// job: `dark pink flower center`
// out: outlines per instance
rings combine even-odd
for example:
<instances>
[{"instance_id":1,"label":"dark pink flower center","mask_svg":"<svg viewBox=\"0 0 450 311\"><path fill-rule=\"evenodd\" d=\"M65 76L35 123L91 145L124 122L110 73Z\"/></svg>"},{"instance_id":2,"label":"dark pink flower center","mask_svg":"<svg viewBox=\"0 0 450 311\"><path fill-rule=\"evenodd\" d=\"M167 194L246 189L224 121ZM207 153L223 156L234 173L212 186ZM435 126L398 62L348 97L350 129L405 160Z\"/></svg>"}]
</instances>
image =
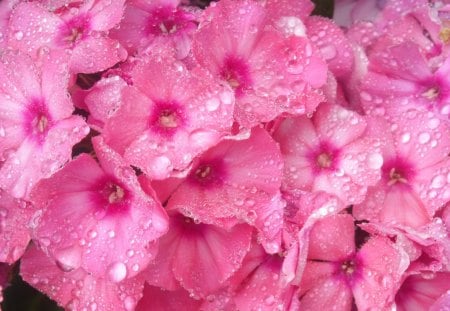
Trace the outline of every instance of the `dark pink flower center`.
<instances>
[{"instance_id":1,"label":"dark pink flower center","mask_svg":"<svg viewBox=\"0 0 450 311\"><path fill-rule=\"evenodd\" d=\"M27 108L24 114L24 121L25 132L30 136L34 138L38 143L42 144L45 139L47 133L52 123L52 119L43 100L41 99L33 99Z\"/></svg>"},{"instance_id":2,"label":"dark pink flower center","mask_svg":"<svg viewBox=\"0 0 450 311\"><path fill-rule=\"evenodd\" d=\"M355 273L356 265L354 261L352 260L347 260L341 264L341 269L343 273L347 276L351 276Z\"/></svg>"},{"instance_id":3,"label":"dark pink flower center","mask_svg":"<svg viewBox=\"0 0 450 311\"><path fill-rule=\"evenodd\" d=\"M208 187L221 186L225 179L226 175L223 160L219 159L214 159L216 160L201 163L194 168L191 173L189 177L190 181L196 184L204 187Z\"/></svg>"},{"instance_id":4,"label":"dark pink flower center","mask_svg":"<svg viewBox=\"0 0 450 311\"><path fill-rule=\"evenodd\" d=\"M220 72L221 77L228 82L228 83L235 91L236 96L241 96L245 90L250 88L252 84L249 67L243 58L232 56L227 56L224 61L223 67Z\"/></svg>"},{"instance_id":5,"label":"dark pink flower center","mask_svg":"<svg viewBox=\"0 0 450 311\"><path fill-rule=\"evenodd\" d=\"M106 212L108 214L113 214L122 212L128 209L128 205L130 198L130 194L126 187L116 180L112 178L105 177L97 182L93 190L95 194L95 201L99 210Z\"/></svg>"},{"instance_id":6,"label":"dark pink flower center","mask_svg":"<svg viewBox=\"0 0 450 311\"><path fill-rule=\"evenodd\" d=\"M338 162L339 154L339 150L335 148L330 144L323 141L319 146L319 147L312 151L309 157L314 171L317 173L324 170L335 170L337 166Z\"/></svg>"},{"instance_id":7,"label":"dark pink flower center","mask_svg":"<svg viewBox=\"0 0 450 311\"><path fill-rule=\"evenodd\" d=\"M186 121L185 112L182 106L175 102L157 102L154 107L149 122L150 127L153 131L163 135L169 136L173 136L176 132L181 126L185 125Z\"/></svg>"},{"instance_id":8,"label":"dark pink flower center","mask_svg":"<svg viewBox=\"0 0 450 311\"><path fill-rule=\"evenodd\" d=\"M386 161L382 168L384 180L385 180L388 186L400 185L407 186L410 184L415 174L413 167L408 161L404 159L397 158L390 160Z\"/></svg>"},{"instance_id":9,"label":"dark pink flower center","mask_svg":"<svg viewBox=\"0 0 450 311\"><path fill-rule=\"evenodd\" d=\"M189 18L189 15L182 11L172 7L164 7L151 11L148 20L147 25L147 32L156 36L161 35L170 35L175 33L186 27L186 24L191 22L191 18Z\"/></svg>"},{"instance_id":10,"label":"dark pink flower center","mask_svg":"<svg viewBox=\"0 0 450 311\"><path fill-rule=\"evenodd\" d=\"M85 39L90 29L90 18L86 15L80 15L71 19L61 26L59 31L58 40L60 45L65 46L70 45L68 46L73 46Z\"/></svg>"}]
</instances>

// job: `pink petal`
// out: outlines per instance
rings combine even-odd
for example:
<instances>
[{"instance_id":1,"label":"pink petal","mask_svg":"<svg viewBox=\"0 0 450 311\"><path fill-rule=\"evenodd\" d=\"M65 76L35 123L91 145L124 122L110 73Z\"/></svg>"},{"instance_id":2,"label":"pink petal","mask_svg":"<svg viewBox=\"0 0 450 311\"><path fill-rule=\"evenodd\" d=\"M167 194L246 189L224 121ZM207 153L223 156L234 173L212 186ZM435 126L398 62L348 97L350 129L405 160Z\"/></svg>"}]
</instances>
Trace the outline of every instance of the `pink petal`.
<instances>
[{"instance_id":1,"label":"pink petal","mask_svg":"<svg viewBox=\"0 0 450 311\"><path fill-rule=\"evenodd\" d=\"M144 283L143 277L138 277L125 281L120 284L113 283L105 279L97 279L80 268L71 272L62 272L48 256L34 246L27 250L27 251L22 259L20 273L23 279L31 285L44 293L54 300L61 306L66 308L79 310L84 308L88 309L97 308L107 311L113 311L119 308L126 310L133 310L142 294Z\"/></svg>"},{"instance_id":2,"label":"pink petal","mask_svg":"<svg viewBox=\"0 0 450 311\"><path fill-rule=\"evenodd\" d=\"M324 281L319 283L305 294L301 299L300 304L302 310L309 310L313 311L318 310L330 310L335 307L338 310L351 310L352 296L351 291L348 287L345 282L329 278Z\"/></svg>"},{"instance_id":3,"label":"pink petal","mask_svg":"<svg viewBox=\"0 0 450 311\"><path fill-rule=\"evenodd\" d=\"M407 262L403 262L402 254L400 252L388 238L374 236L358 251L357 257L361 260L363 272L359 275L362 277L353 284L353 291L356 305L361 309L366 309L370 308L388 306L393 302L396 289L398 288L402 275L407 266Z\"/></svg>"},{"instance_id":4,"label":"pink petal","mask_svg":"<svg viewBox=\"0 0 450 311\"><path fill-rule=\"evenodd\" d=\"M155 311L181 310L192 311L197 311L202 303L201 301L192 299L189 294L186 290L182 289L175 291L171 291L163 290L160 288L152 286L146 284L143 292L143 296L136 307L136 311L146 311L150 310Z\"/></svg>"},{"instance_id":5,"label":"pink petal","mask_svg":"<svg viewBox=\"0 0 450 311\"><path fill-rule=\"evenodd\" d=\"M334 215L318 221L314 226L310 233L310 238L308 254L308 258L312 260L333 261L338 261L346 259L351 255L355 253L354 230L354 220L352 216L347 214L341 215Z\"/></svg>"},{"instance_id":6,"label":"pink petal","mask_svg":"<svg viewBox=\"0 0 450 311\"><path fill-rule=\"evenodd\" d=\"M174 275L186 289L200 296L204 296L218 289L237 269L241 263L250 246L252 228L245 225L238 225L228 232L215 226L201 225L197 228L194 224L194 228L186 228L178 245L173 264L173 271Z\"/></svg>"},{"instance_id":7,"label":"pink petal","mask_svg":"<svg viewBox=\"0 0 450 311\"><path fill-rule=\"evenodd\" d=\"M397 307L399 311L405 311L415 307L418 310L430 310L430 309L439 297L446 293L450 288L450 274L445 272L440 273L431 273L431 274L426 273L409 276L403 283L397 294L395 299Z\"/></svg>"},{"instance_id":8,"label":"pink petal","mask_svg":"<svg viewBox=\"0 0 450 311\"><path fill-rule=\"evenodd\" d=\"M318 47L324 59L328 62L329 68L338 78L348 76L353 68L353 52L350 43L340 28L328 19L317 16L312 16L307 19L306 25L308 30L308 35L311 39L312 43Z\"/></svg>"},{"instance_id":9,"label":"pink petal","mask_svg":"<svg viewBox=\"0 0 450 311\"><path fill-rule=\"evenodd\" d=\"M0 233L1 231L0 240L0 262L13 263L19 259L23 254L30 240L30 231L28 227L28 222L30 221L33 211L32 207L27 202L13 198L6 192L0 189Z\"/></svg>"},{"instance_id":10,"label":"pink petal","mask_svg":"<svg viewBox=\"0 0 450 311\"><path fill-rule=\"evenodd\" d=\"M79 43L73 50L72 56L70 64L72 73L93 73L101 71L111 67L121 61L125 60L127 56L126 50L116 41L104 36L93 37L95 36L89 36Z\"/></svg>"},{"instance_id":11,"label":"pink petal","mask_svg":"<svg viewBox=\"0 0 450 311\"><path fill-rule=\"evenodd\" d=\"M277 145L265 131L255 127L250 138L246 140L236 141L224 141L208 151L200 158L188 177L173 194L168 203L168 209L178 209L203 222L221 224L221 218L231 218L244 220L251 224L259 217L263 217L264 209L270 201L278 192L282 168L281 159ZM207 175L203 176L203 170L207 170Z\"/></svg>"},{"instance_id":12,"label":"pink petal","mask_svg":"<svg viewBox=\"0 0 450 311\"><path fill-rule=\"evenodd\" d=\"M14 47L28 54L35 59L38 56L40 48L45 46L50 47L52 46L57 37L57 29L63 22L59 17L51 13L45 8L37 2L22 2L15 6L10 19L9 28L9 44Z\"/></svg>"},{"instance_id":13,"label":"pink petal","mask_svg":"<svg viewBox=\"0 0 450 311\"><path fill-rule=\"evenodd\" d=\"M279 277L282 261L279 256L268 256L264 262L259 265L237 291L234 297L234 301L238 310L256 310L269 311L274 310L274 308L283 308L283 302L281 296L283 289L279 283Z\"/></svg>"}]
</instances>

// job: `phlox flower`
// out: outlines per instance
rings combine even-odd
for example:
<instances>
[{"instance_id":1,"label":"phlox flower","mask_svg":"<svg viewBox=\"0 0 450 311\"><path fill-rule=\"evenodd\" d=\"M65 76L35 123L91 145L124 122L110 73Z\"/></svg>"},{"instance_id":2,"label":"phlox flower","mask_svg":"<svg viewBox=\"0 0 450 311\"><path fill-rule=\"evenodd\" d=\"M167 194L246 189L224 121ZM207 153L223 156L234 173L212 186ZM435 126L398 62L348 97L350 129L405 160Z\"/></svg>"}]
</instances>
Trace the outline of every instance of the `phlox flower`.
<instances>
[{"instance_id":1,"label":"phlox flower","mask_svg":"<svg viewBox=\"0 0 450 311\"><path fill-rule=\"evenodd\" d=\"M70 68L72 73L94 73L108 68L125 59L127 55L126 50L116 41L108 37L107 32L120 22L124 7L124 0L106 1L99 1L90 0L84 1L71 2L63 4L59 7L48 7L37 2L22 2L16 5L12 11L8 28L8 41L9 45L22 51L34 58L38 57L42 51L53 49L69 51L70 57Z\"/></svg>"},{"instance_id":2,"label":"phlox flower","mask_svg":"<svg viewBox=\"0 0 450 311\"><path fill-rule=\"evenodd\" d=\"M272 26L269 13L261 3L249 0L237 2L226 0L211 6L205 10L203 18L193 39L193 53L200 65L206 68L215 76L228 83L234 90L236 98L236 107L234 115L238 123L246 127L251 127L261 122L267 122L284 112L303 114L311 105L315 108L319 102L315 96L305 96L302 101L295 97L296 93L315 94L316 90L325 84L326 78L326 67L324 62L321 58L316 56L314 48L305 36L288 35L286 38L283 32Z\"/></svg>"},{"instance_id":3,"label":"phlox flower","mask_svg":"<svg viewBox=\"0 0 450 311\"><path fill-rule=\"evenodd\" d=\"M254 128L249 139L237 141L233 140L224 141L207 151L195 161L189 174L170 196L167 203L167 209L178 209L187 216L205 223L228 227L240 222L245 222L256 227L259 231L260 241L269 253L275 253L280 250L282 222L282 214L284 203L279 194L279 187L281 182L282 162L278 147L268 133L260 128Z\"/></svg>"},{"instance_id":4,"label":"phlox flower","mask_svg":"<svg viewBox=\"0 0 450 311\"><path fill-rule=\"evenodd\" d=\"M391 306L394 300L395 290L399 285L402 274L406 268L408 263L401 251L387 238L375 236L371 237L357 251L355 243L355 231L353 225L353 216L346 214L339 214L322 219L315 224L310 233L308 260L303 275L299 295L301 309L307 310L330 309L334 307L338 310L350 310L353 298L358 309L363 310L374 308L386 310Z\"/></svg>"},{"instance_id":5,"label":"phlox flower","mask_svg":"<svg viewBox=\"0 0 450 311\"><path fill-rule=\"evenodd\" d=\"M103 134L108 144L124 156L127 162L139 168L152 179L163 179L187 169L195 156L214 145L231 131L234 98L230 89L220 83L202 70L189 71L184 64L178 61L170 54L171 50L164 48L158 51L155 46L154 53L148 59L144 59L132 69L133 86L127 86L122 91L122 103L117 111L106 123Z\"/></svg>"},{"instance_id":6,"label":"phlox flower","mask_svg":"<svg viewBox=\"0 0 450 311\"><path fill-rule=\"evenodd\" d=\"M363 219L403 225L414 227L419 227L430 222L436 211L450 199L450 186L448 180L450 161L448 155L450 151L450 130L447 123L443 122L432 113L420 112L412 109L405 116L393 118L389 123L379 123L383 129L379 131L378 136L384 139L382 151L384 162L381 168L382 177L377 184L370 187L365 200L354 207L354 214L357 219Z\"/></svg>"},{"instance_id":7,"label":"phlox flower","mask_svg":"<svg viewBox=\"0 0 450 311\"><path fill-rule=\"evenodd\" d=\"M113 30L111 36L119 40L128 51L133 54L148 47L156 40L167 45L171 45L175 48L177 58L181 59L186 57L190 51L191 47L192 36L197 28L197 17L198 13L195 9L181 6L179 0L161 0L151 1L133 0L128 2L124 12L123 18L118 28Z\"/></svg>"},{"instance_id":8,"label":"phlox flower","mask_svg":"<svg viewBox=\"0 0 450 311\"><path fill-rule=\"evenodd\" d=\"M166 213L162 209L159 203L142 191L132 169L123 163L120 157L107 146L100 137L94 140L94 149L100 165L89 155L81 154L50 178L43 181L37 185L32 195L32 200L36 209L33 239L56 263L62 271L72 271L80 268L96 278L103 278L116 282L132 277L142 271L157 251L157 239L167 231L168 222Z\"/></svg>"},{"instance_id":9,"label":"phlox flower","mask_svg":"<svg viewBox=\"0 0 450 311\"><path fill-rule=\"evenodd\" d=\"M70 159L72 146L81 140L90 131L83 119L77 116L72 116L73 107L67 93L67 86L69 74L65 62L65 58L58 54L45 55L40 64L34 62L25 54L15 51L4 51L0 56L0 74L2 78L0 90L0 186L16 198L26 198L34 186L40 179L48 177Z\"/></svg>"},{"instance_id":10,"label":"phlox flower","mask_svg":"<svg viewBox=\"0 0 450 311\"><path fill-rule=\"evenodd\" d=\"M411 42L405 42L398 45L387 46L383 49L369 55L369 72L363 77L362 84L361 101L366 113L382 115L386 113L399 115L410 109L414 109L434 112L443 119L448 119L450 112L450 83L448 77L450 73L450 59L446 58L436 69L431 66L417 45Z\"/></svg>"},{"instance_id":11,"label":"phlox flower","mask_svg":"<svg viewBox=\"0 0 450 311\"><path fill-rule=\"evenodd\" d=\"M293 194L303 191L315 192L324 191L337 196L346 204L360 203L364 200L368 185L374 185L380 178L380 171L383 161L376 138L368 134L367 118L336 105L326 104L321 104L311 119L304 116L289 118L283 121L274 133L275 140L279 143L285 164L282 191Z\"/></svg>"}]
</instances>

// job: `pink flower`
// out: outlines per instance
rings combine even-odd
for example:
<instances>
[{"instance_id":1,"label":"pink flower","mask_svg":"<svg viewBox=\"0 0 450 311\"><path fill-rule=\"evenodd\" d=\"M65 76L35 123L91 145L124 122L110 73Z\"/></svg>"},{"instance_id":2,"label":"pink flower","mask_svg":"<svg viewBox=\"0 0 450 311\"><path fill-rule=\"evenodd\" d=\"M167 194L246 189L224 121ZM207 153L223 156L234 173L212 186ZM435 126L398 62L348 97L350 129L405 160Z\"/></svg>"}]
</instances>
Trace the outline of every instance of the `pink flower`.
<instances>
[{"instance_id":1,"label":"pink flower","mask_svg":"<svg viewBox=\"0 0 450 311\"><path fill-rule=\"evenodd\" d=\"M380 171L383 161L376 139L368 135L367 123L366 118L336 105L322 104L310 120L305 116L286 119L274 133L275 140L279 142L285 163L282 190L294 194L303 191L324 191L337 196L346 204L363 202L368 185L373 185L380 179Z\"/></svg>"},{"instance_id":2,"label":"pink flower","mask_svg":"<svg viewBox=\"0 0 450 311\"><path fill-rule=\"evenodd\" d=\"M281 240L282 214L284 203L279 195L279 188L281 181L282 162L278 147L266 131L260 128L254 128L249 139L237 141L224 141L206 152L196 160L190 173L171 195L167 204L167 208L180 210L184 214L201 222L227 227L239 222L246 222L258 228L261 235L261 241L269 253L275 253L279 251Z\"/></svg>"},{"instance_id":3,"label":"pink flower","mask_svg":"<svg viewBox=\"0 0 450 311\"><path fill-rule=\"evenodd\" d=\"M33 210L29 203L20 199L16 199L11 196L5 191L0 189L0 262L13 263L20 259L26 248L30 240L30 231L28 227L28 223L31 219Z\"/></svg>"},{"instance_id":4,"label":"pink flower","mask_svg":"<svg viewBox=\"0 0 450 311\"><path fill-rule=\"evenodd\" d=\"M363 106L368 113L382 115L386 113L390 115L400 115L410 109L414 109L426 111L432 111L445 120L450 113L450 83L448 79L450 72L450 62L448 58L435 69L430 65L418 45L411 42L405 42L401 44L386 47L382 50L370 55L369 72L363 79L361 98Z\"/></svg>"},{"instance_id":5,"label":"pink flower","mask_svg":"<svg viewBox=\"0 0 450 311\"><path fill-rule=\"evenodd\" d=\"M387 223L394 223L414 227L418 227L428 223L437 210L450 199L450 186L448 180L450 161L448 155L450 151L450 128L433 114L410 110L407 114L400 117L393 118L389 124L383 123L379 126L384 128L378 132L379 137L384 137L382 176L377 184L369 188L365 201L354 207L354 214L356 218ZM390 132L385 130L390 128Z\"/></svg>"},{"instance_id":6,"label":"pink flower","mask_svg":"<svg viewBox=\"0 0 450 311\"><path fill-rule=\"evenodd\" d=\"M119 23L123 13L124 0L106 1L90 1L71 2L51 11L44 6L36 2L19 3L14 9L10 18L9 29L9 44L27 53L34 58L39 56L41 52L50 49L61 49L71 51L70 68L73 73L85 72L92 73L104 70L125 59L128 54L117 41L110 39L106 32Z\"/></svg>"},{"instance_id":7,"label":"pink flower","mask_svg":"<svg viewBox=\"0 0 450 311\"><path fill-rule=\"evenodd\" d=\"M353 297L358 310L365 310L375 308L382 310L386 309L393 303L395 290L399 285L402 274L406 268L400 252L388 238L372 236L357 252L355 245L353 219L350 215L341 214L326 218L317 222L310 233L308 259L303 276L299 295L302 310L326 310L334 307L340 310L350 310Z\"/></svg>"},{"instance_id":8,"label":"pink flower","mask_svg":"<svg viewBox=\"0 0 450 311\"><path fill-rule=\"evenodd\" d=\"M179 0L158 0L149 2L140 0L133 0L128 2L119 28L112 32L112 37L117 39L126 47L129 52L133 54L148 47L156 40L164 44L173 46L177 52L176 54L178 59L185 58L190 51L191 46L192 36L197 28L196 20L197 18L195 9L181 6Z\"/></svg>"},{"instance_id":9,"label":"pink flower","mask_svg":"<svg viewBox=\"0 0 450 311\"><path fill-rule=\"evenodd\" d=\"M221 288L224 284L240 266L244 257L249 250L252 237L252 228L245 224L239 224L227 230L216 226L201 223L172 210L170 214L170 225L169 232L160 239L160 249L156 258L150 265L145 273L149 284L172 290L176 290L182 287L187 290L195 297L204 298Z\"/></svg>"},{"instance_id":10,"label":"pink flower","mask_svg":"<svg viewBox=\"0 0 450 311\"><path fill-rule=\"evenodd\" d=\"M79 156L50 178L41 182L35 189L32 195L39 219L34 227L34 238L46 253L53 257L62 271L72 271L80 267L97 278L107 278L116 283L134 276L144 269L157 251L157 239L167 231L167 216L158 202L147 196L140 187L133 170L122 162L119 156L106 146L100 138L95 138L94 147L101 166L91 157L85 154Z\"/></svg>"},{"instance_id":11,"label":"pink flower","mask_svg":"<svg viewBox=\"0 0 450 311\"><path fill-rule=\"evenodd\" d=\"M22 198L27 197L35 184L41 179L48 177L56 171L66 162L70 159L72 146L81 140L89 131L83 119L77 116L72 116L73 107L67 93L68 72L63 59L59 54L45 55L41 66L35 63L26 55L20 52L4 51L0 57L0 72L3 82L0 89L0 187L6 190L15 197Z\"/></svg>"},{"instance_id":12,"label":"pink flower","mask_svg":"<svg viewBox=\"0 0 450 311\"><path fill-rule=\"evenodd\" d=\"M308 96L301 101L294 97L297 93L314 94L326 81L326 67L324 62L319 58L315 56L314 49L307 38L295 36L285 37L283 33L267 25L270 22L268 12L259 2L249 0L238 2L223 0L205 10L205 16L194 36L193 43L193 52L200 65L206 68L215 76L225 81L234 89L237 102L235 113L235 118L242 126L251 127L261 122L267 122L284 112L300 114L305 112L305 106L311 105L315 107L319 102L308 103Z\"/></svg>"},{"instance_id":13,"label":"pink flower","mask_svg":"<svg viewBox=\"0 0 450 311\"><path fill-rule=\"evenodd\" d=\"M124 156L125 160L141 169L152 179L163 179L168 177L172 174L186 169L197 155L214 145L231 130L234 101L233 94L229 88L221 85L204 72L199 70L191 72L181 63L177 61L169 54L170 50L166 49L158 50L155 46L154 53L147 60L135 66L133 70L133 86L125 87L122 92L122 105L111 119L107 121L104 132L107 143Z\"/></svg>"},{"instance_id":14,"label":"pink flower","mask_svg":"<svg viewBox=\"0 0 450 311\"><path fill-rule=\"evenodd\" d=\"M97 278L81 268L68 272L64 272L57 266L53 260L35 246L31 246L22 258L20 269L20 274L24 280L47 295L61 306L69 310L81 310L83 309L113 311L118 310L133 310L141 297L144 284L144 280L142 276L138 276L134 278L125 280L118 284L107 279Z\"/></svg>"}]
</instances>

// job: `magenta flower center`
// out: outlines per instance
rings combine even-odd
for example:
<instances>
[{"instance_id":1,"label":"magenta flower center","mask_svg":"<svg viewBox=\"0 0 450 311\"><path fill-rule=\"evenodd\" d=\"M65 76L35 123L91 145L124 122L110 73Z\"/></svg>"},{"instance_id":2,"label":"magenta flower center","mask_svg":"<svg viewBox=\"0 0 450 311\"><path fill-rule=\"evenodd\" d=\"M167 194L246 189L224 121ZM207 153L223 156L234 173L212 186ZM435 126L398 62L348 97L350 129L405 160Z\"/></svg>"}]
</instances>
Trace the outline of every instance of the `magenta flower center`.
<instances>
[{"instance_id":1,"label":"magenta flower center","mask_svg":"<svg viewBox=\"0 0 450 311\"><path fill-rule=\"evenodd\" d=\"M414 176L414 172L413 168L406 160L397 158L397 159L386 161L383 167L383 174L388 186L401 185L408 185L412 180Z\"/></svg>"},{"instance_id":2,"label":"magenta flower center","mask_svg":"<svg viewBox=\"0 0 450 311\"><path fill-rule=\"evenodd\" d=\"M168 110L164 110L160 113L159 120L159 125L164 128L176 128L178 125L178 119L176 113L172 111Z\"/></svg>"},{"instance_id":3,"label":"magenta flower center","mask_svg":"<svg viewBox=\"0 0 450 311\"><path fill-rule=\"evenodd\" d=\"M107 187L110 188L106 190L108 194L108 202L111 204L121 202L124 197L125 193L123 188L118 185L110 183Z\"/></svg>"},{"instance_id":4,"label":"magenta flower center","mask_svg":"<svg viewBox=\"0 0 450 311\"><path fill-rule=\"evenodd\" d=\"M348 276L352 276L356 269L356 265L354 261L352 260L347 260L341 264L341 269L344 274Z\"/></svg>"},{"instance_id":5,"label":"magenta flower center","mask_svg":"<svg viewBox=\"0 0 450 311\"><path fill-rule=\"evenodd\" d=\"M317 157L317 165L322 168L330 168L332 163L332 158L330 154L325 152L320 154Z\"/></svg>"},{"instance_id":6,"label":"magenta flower center","mask_svg":"<svg viewBox=\"0 0 450 311\"><path fill-rule=\"evenodd\" d=\"M251 86L251 80L250 75L249 68L245 61L238 57L233 56L229 56L225 58L224 64L220 73L223 79L235 90L236 96L240 96L243 92Z\"/></svg>"},{"instance_id":7,"label":"magenta flower center","mask_svg":"<svg viewBox=\"0 0 450 311\"><path fill-rule=\"evenodd\" d=\"M68 46L73 46L85 38L90 28L90 24L88 16L83 15L81 16L77 16L72 19L68 21L60 28L59 35L59 40L61 45L65 46L70 45Z\"/></svg>"},{"instance_id":8,"label":"magenta flower center","mask_svg":"<svg viewBox=\"0 0 450 311\"><path fill-rule=\"evenodd\" d=\"M199 164L192 172L189 179L194 183L201 186L205 187L209 187L220 186L222 185L226 176L223 160L219 159L214 160Z\"/></svg>"},{"instance_id":9,"label":"magenta flower center","mask_svg":"<svg viewBox=\"0 0 450 311\"><path fill-rule=\"evenodd\" d=\"M439 96L440 92L439 88L437 87L432 87L422 93L422 96L427 98L431 100L433 100L437 98Z\"/></svg>"},{"instance_id":10,"label":"magenta flower center","mask_svg":"<svg viewBox=\"0 0 450 311\"><path fill-rule=\"evenodd\" d=\"M176 33L180 28L184 28L186 23L189 22L188 17L181 11L171 7L164 7L153 11L150 15L148 20L147 33L155 35L170 35Z\"/></svg>"},{"instance_id":11,"label":"magenta flower center","mask_svg":"<svg viewBox=\"0 0 450 311\"><path fill-rule=\"evenodd\" d=\"M44 102L41 100L33 99L24 114L24 118L25 120L24 125L26 133L32 137L40 143L42 144L51 125L52 121Z\"/></svg>"},{"instance_id":12,"label":"magenta flower center","mask_svg":"<svg viewBox=\"0 0 450 311\"><path fill-rule=\"evenodd\" d=\"M186 123L184 109L182 106L177 103L173 102L160 102L155 104L153 111L150 117L149 123L150 127L153 131L163 135L169 136L173 136L180 127Z\"/></svg>"}]
</instances>

